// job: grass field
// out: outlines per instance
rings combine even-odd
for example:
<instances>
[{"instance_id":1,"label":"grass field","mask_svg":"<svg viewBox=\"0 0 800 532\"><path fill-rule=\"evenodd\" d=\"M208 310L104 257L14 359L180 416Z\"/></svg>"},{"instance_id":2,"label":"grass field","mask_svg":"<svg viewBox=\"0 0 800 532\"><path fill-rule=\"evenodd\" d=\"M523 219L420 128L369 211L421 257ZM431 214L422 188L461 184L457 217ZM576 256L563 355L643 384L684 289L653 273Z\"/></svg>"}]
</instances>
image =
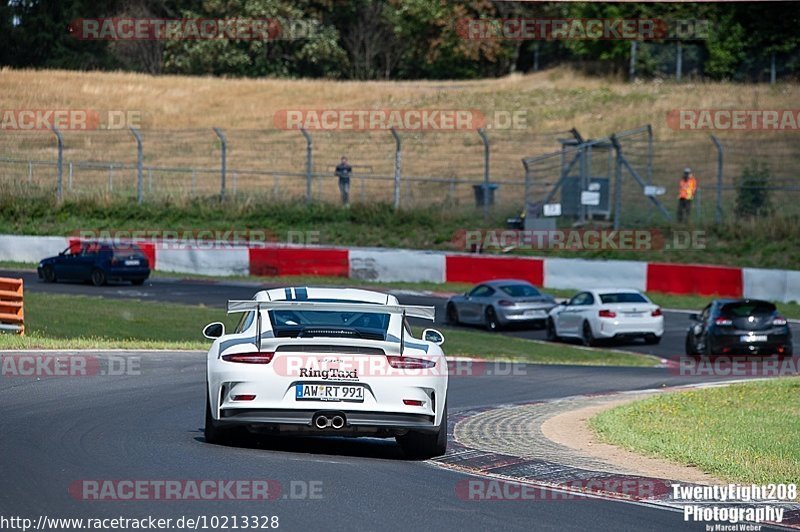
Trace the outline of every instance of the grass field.
<instances>
[{"instance_id":1,"label":"grass field","mask_svg":"<svg viewBox=\"0 0 800 532\"><path fill-rule=\"evenodd\" d=\"M487 117L492 154L491 179L502 183L497 202L521 208L523 169L520 158L560 150L558 139L566 137L575 126L585 138L596 138L651 123L658 143L654 152L653 183L668 187L669 198L676 197L679 169L688 164L696 168L702 186L713 183L716 162L707 131L680 131L668 127L667 112L677 109L739 108L791 109L799 93L794 84L673 83L660 80L630 83L613 78L588 77L563 67L532 74L477 81L343 82L326 80L234 79L103 72L44 71L3 69L0 79L0 109L81 109L137 113L144 143L144 165L162 168L148 178L146 193L176 198L219 191L220 144L211 127L225 129L229 142L230 192L258 193L267 201L305 195L305 140L298 130L283 130L275 124L275 114L282 110L445 109L474 110ZM441 179L443 183L405 184L401 195L408 206L447 202L463 207L472 204L471 184L452 185L449 180L481 180L483 173L483 145L475 126L461 131L403 132L403 175ZM322 177L314 184L314 197L335 202L338 194L331 174L341 155L346 153L355 166L352 196L358 202L391 202L395 142L389 131L314 131L314 173ZM95 190L96 195L132 193L134 170L119 165L136 163L135 143L127 128L90 132L64 131L66 162L90 162L100 167L76 167L75 191ZM732 137L727 153L726 171L732 180L753 155L772 162L773 172L788 162L798 163L792 134L766 136L761 144L752 144L764 135L752 132ZM37 133L4 132L0 139L0 154L26 160L51 161L55 154L54 136L47 130ZM2 172L24 185L29 179L43 188L52 189L53 167L29 167L25 163L3 166ZM516 128L504 128L496 117L522 112L523 122ZM374 180L361 184L361 174L384 176L390 181ZM169 168L196 168L200 172L165 170ZM538 175L535 185L554 177ZM104 163L116 163L117 169L110 172Z\"/></svg>"},{"instance_id":2,"label":"grass field","mask_svg":"<svg viewBox=\"0 0 800 532\"><path fill-rule=\"evenodd\" d=\"M202 337L201 330L205 324L214 321L223 321L229 329L237 320L236 315L228 316L221 310L198 306L145 302L136 300L122 301L96 297L41 294L27 294L26 299L26 337L4 334L0 336L0 348L7 349L67 348L184 349L208 349L210 342ZM658 363L657 358L607 350L588 349L563 345L555 345L475 331L449 329L445 332L447 339L445 350L450 355L461 355L492 359L511 359L534 363L633 366L652 366Z\"/></svg>"},{"instance_id":3,"label":"grass field","mask_svg":"<svg viewBox=\"0 0 800 532\"><path fill-rule=\"evenodd\" d=\"M591 420L591 426L603 440L640 453L664 457L679 463L696 466L706 472L731 482L763 484L770 483L796 483L800 477L800 459L796 444L800 439L800 401L800 378L786 378L778 380L740 384L725 387L666 394L631 403L602 413Z\"/></svg>"}]
</instances>

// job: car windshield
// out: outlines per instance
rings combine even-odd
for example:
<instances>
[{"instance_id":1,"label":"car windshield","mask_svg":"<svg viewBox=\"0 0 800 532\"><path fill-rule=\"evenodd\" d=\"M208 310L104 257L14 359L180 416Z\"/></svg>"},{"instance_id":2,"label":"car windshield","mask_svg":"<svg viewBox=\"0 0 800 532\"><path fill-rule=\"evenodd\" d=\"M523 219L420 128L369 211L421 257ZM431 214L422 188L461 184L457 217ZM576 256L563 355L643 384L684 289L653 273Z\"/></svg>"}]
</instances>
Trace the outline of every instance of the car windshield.
<instances>
[{"instance_id":1,"label":"car windshield","mask_svg":"<svg viewBox=\"0 0 800 532\"><path fill-rule=\"evenodd\" d=\"M648 303L647 299L639 293L631 292L622 292L620 293L615 293L601 294L600 296L602 303L606 304L619 303Z\"/></svg>"},{"instance_id":2,"label":"car windshield","mask_svg":"<svg viewBox=\"0 0 800 532\"><path fill-rule=\"evenodd\" d=\"M387 313L323 311L271 310L268 314L276 336L302 337L335 336L352 337L385 340L388 328L390 315Z\"/></svg>"},{"instance_id":3,"label":"car windshield","mask_svg":"<svg viewBox=\"0 0 800 532\"><path fill-rule=\"evenodd\" d=\"M500 289L506 294L511 297L531 297L540 296L541 294L535 287L525 284L510 284L501 286Z\"/></svg>"},{"instance_id":4,"label":"car windshield","mask_svg":"<svg viewBox=\"0 0 800 532\"><path fill-rule=\"evenodd\" d=\"M776 306L770 303L758 301L760 302L741 302L729 303L722 306L719 314L733 318L737 317L756 316L761 316L770 315L776 311Z\"/></svg>"}]
</instances>

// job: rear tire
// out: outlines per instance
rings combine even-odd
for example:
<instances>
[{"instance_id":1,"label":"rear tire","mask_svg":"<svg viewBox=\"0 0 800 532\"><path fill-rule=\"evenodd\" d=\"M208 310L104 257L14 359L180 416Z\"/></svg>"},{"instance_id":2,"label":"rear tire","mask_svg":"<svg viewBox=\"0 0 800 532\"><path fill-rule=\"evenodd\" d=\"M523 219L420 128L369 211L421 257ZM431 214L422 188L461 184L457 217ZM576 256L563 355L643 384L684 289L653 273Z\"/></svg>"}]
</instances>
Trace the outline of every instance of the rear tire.
<instances>
[{"instance_id":1,"label":"rear tire","mask_svg":"<svg viewBox=\"0 0 800 532\"><path fill-rule=\"evenodd\" d=\"M236 428L224 428L217 425L211 414L210 400L207 393L206 411L205 418L204 435L206 443L221 445L229 445L235 442L239 432Z\"/></svg>"},{"instance_id":2,"label":"rear tire","mask_svg":"<svg viewBox=\"0 0 800 532\"><path fill-rule=\"evenodd\" d=\"M458 312L456 306L451 303L447 305L446 315L448 324L457 325L459 324Z\"/></svg>"},{"instance_id":3,"label":"rear tire","mask_svg":"<svg viewBox=\"0 0 800 532\"><path fill-rule=\"evenodd\" d=\"M485 325L487 329L491 332L497 332L500 328L500 324L497 318L494 308L490 306L486 309L485 314Z\"/></svg>"},{"instance_id":4,"label":"rear tire","mask_svg":"<svg viewBox=\"0 0 800 532\"><path fill-rule=\"evenodd\" d=\"M582 331L582 338L584 346L591 347L597 345L597 341L594 337L592 332L591 327L588 321L584 321Z\"/></svg>"},{"instance_id":5,"label":"rear tire","mask_svg":"<svg viewBox=\"0 0 800 532\"><path fill-rule=\"evenodd\" d=\"M685 341L685 354L688 356L695 357L699 355L699 354L695 348L690 336L687 334Z\"/></svg>"},{"instance_id":6,"label":"rear tire","mask_svg":"<svg viewBox=\"0 0 800 532\"><path fill-rule=\"evenodd\" d=\"M548 318L546 325L546 339L552 342L556 342L560 341L560 337L558 336L556 331L554 322L552 318Z\"/></svg>"},{"instance_id":7,"label":"rear tire","mask_svg":"<svg viewBox=\"0 0 800 532\"><path fill-rule=\"evenodd\" d=\"M645 338L645 343L648 345L658 345L662 338L656 335L652 334L650 335L646 335Z\"/></svg>"},{"instance_id":8,"label":"rear tire","mask_svg":"<svg viewBox=\"0 0 800 532\"><path fill-rule=\"evenodd\" d=\"M445 454L447 447L447 431L448 427L447 418L447 403L445 402L442 420L436 433L424 433L411 431L404 435L395 438L406 456L410 458L418 458L425 459L440 456Z\"/></svg>"},{"instance_id":9,"label":"rear tire","mask_svg":"<svg viewBox=\"0 0 800 532\"><path fill-rule=\"evenodd\" d=\"M57 281L55 273L53 266L49 265L43 267L42 273L44 281L48 283L53 283Z\"/></svg>"},{"instance_id":10,"label":"rear tire","mask_svg":"<svg viewBox=\"0 0 800 532\"><path fill-rule=\"evenodd\" d=\"M136 286L140 286L144 284L145 280L146 279L135 279L131 280L132 285Z\"/></svg>"},{"instance_id":11,"label":"rear tire","mask_svg":"<svg viewBox=\"0 0 800 532\"><path fill-rule=\"evenodd\" d=\"M107 279L104 271L100 269L94 269L91 274L91 281L94 286L102 286L107 283Z\"/></svg>"}]
</instances>

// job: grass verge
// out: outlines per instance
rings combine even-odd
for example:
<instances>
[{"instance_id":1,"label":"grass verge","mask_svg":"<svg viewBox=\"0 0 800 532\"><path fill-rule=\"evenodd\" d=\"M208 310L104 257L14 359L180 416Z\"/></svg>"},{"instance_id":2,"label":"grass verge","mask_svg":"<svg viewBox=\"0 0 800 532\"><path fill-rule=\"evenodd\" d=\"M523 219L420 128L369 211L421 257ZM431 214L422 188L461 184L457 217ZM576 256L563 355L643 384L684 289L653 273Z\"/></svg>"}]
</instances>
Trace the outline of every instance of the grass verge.
<instances>
[{"instance_id":1,"label":"grass verge","mask_svg":"<svg viewBox=\"0 0 800 532\"><path fill-rule=\"evenodd\" d=\"M661 395L614 408L591 418L590 425L603 440L636 452L667 458L683 464L696 466L706 472L731 482L764 484L796 482L800 475L800 458L795 443L800 440L800 425L796 421L800 416L800 378L792 378L732 385L728 387L695 390Z\"/></svg>"},{"instance_id":2,"label":"grass verge","mask_svg":"<svg viewBox=\"0 0 800 532\"><path fill-rule=\"evenodd\" d=\"M266 285L305 286L354 286L379 290L411 290L444 293L462 293L472 288L474 284L451 282L440 283L426 282L376 282L355 280L343 277L305 276L235 276L219 277L196 274L181 274L153 271L152 277L167 279L213 279L221 281L247 281ZM686 295L667 294L656 292L647 292L648 297L655 303L666 309L680 309L700 311L707 304L718 296ZM800 319L800 303L791 303L775 302L780 313L791 319ZM17 270L36 270L36 263L0 261L0 269ZM568 298L576 294L577 289L542 289L547 293L559 298Z\"/></svg>"},{"instance_id":3,"label":"grass verge","mask_svg":"<svg viewBox=\"0 0 800 532\"><path fill-rule=\"evenodd\" d=\"M222 321L230 328L238 317L225 315L221 310L198 306L145 302L136 300L124 301L96 297L41 294L26 295L26 336L0 335L0 348L7 349L89 348L154 349L207 349L211 343L201 336L201 329L207 322ZM475 331L447 329L446 353L453 355L464 355L485 358L509 358L532 363L643 366L653 366L659 362L656 358L612 351L582 349L578 347L544 343Z\"/></svg>"}]
</instances>

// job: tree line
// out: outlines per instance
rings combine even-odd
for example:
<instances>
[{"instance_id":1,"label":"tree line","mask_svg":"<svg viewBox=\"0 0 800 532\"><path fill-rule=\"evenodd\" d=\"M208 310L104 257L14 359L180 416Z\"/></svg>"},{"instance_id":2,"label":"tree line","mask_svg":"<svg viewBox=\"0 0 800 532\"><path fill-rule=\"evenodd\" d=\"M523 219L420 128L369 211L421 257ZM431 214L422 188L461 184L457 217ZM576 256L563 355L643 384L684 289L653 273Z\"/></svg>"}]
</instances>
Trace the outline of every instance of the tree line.
<instances>
[{"instance_id":1,"label":"tree line","mask_svg":"<svg viewBox=\"0 0 800 532\"><path fill-rule=\"evenodd\" d=\"M342 79L461 79L494 77L566 64L595 74L645 77L666 76L739 80L794 79L800 67L800 2L641 3L537 3L473 0L0 0L0 65L13 67L56 68L84 70L126 70L158 74L163 73L249 77L279 76ZM562 19L631 19L636 18L667 20L708 20L708 35L681 34L670 39L636 42L625 40L588 40L511 38L499 31L490 38L470 38L463 23L485 18L490 26L503 20ZM71 30L76 20L97 18L194 19L273 19L285 25L280 39L80 39ZM297 35L290 35L290 21L302 23Z\"/></svg>"}]
</instances>

